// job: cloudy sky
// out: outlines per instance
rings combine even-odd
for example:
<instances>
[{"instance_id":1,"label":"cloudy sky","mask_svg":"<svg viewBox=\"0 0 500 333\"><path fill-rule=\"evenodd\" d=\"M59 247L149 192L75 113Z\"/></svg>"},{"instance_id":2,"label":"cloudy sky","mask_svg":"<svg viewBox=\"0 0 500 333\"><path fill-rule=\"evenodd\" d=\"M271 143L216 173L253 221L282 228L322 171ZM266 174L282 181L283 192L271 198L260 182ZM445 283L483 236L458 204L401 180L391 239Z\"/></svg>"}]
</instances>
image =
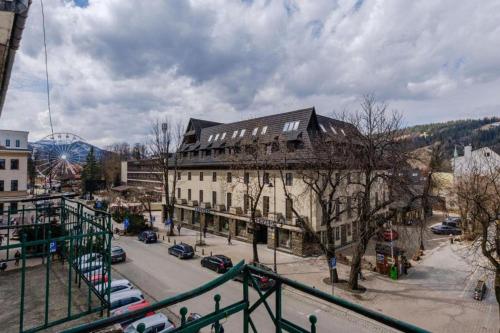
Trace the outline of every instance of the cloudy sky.
<instances>
[{"instance_id":1,"label":"cloudy sky","mask_svg":"<svg viewBox=\"0 0 500 333\"><path fill-rule=\"evenodd\" d=\"M100 146L119 141L135 142L143 140L153 119L166 115L181 119L193 117L225 122L312 106L320 113L326 115L336 110L356 110L361 94L372 93L403 113L407 125L464 118L500 115L500 2L496 0L466 1L317 0L311 1L273 0L159 0L137 1L109 0L44 0L46 21L53 118L56 132L73 132ZM0 123L2 128L29 130L31 141L50 133L46 100L42 26L40 2L35 0L31 8L27 25L14 67L7 99Z\"/></svg>"}]
</instances>

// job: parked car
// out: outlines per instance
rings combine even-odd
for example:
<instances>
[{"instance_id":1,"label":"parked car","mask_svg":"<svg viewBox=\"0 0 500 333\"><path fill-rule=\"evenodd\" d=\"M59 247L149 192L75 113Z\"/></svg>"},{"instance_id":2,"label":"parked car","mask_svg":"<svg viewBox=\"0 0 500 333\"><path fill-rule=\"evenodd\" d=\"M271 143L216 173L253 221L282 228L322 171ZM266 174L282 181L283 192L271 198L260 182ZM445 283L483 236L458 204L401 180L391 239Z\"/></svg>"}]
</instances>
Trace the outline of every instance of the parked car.
<instances>
[{"instance_id":1,"label":"parked car","mask_svg":"<svg viewBox=\"0 0 500 333\"><path fill-rule=\"evenodd\" d=\"M399 236L398 232L393 229L391 230L385 230L383 234L383 237L385 241L390 241L397 240Z\"/></svg>"},{"instance_id":2,"label":"parked car","mask_svg":"<svg viewBox=\"0 0 500 333\"><path fill-rule=\"evenodd\" d=\"M106 282L108 281L108 278L106 268L101 260L97 260L95 261L91 261L81 265L79 268L80 271L91 283L96 284Z\"/></svg>"},{"instance_id":3,"label":"parked car","mask_svg":"<svg viewBox=\"0 0 500 333\"><path fill-rule=\"evenodd\" d=\"M124 279L120 279L118 280L114 280L111 282L110 291L111 294L118 292L130 290L134 289L134 285L129 282L128 280ZM107 283L103 283L96 286L97 291L103 294L106 294L108 289L108 285Z\"/></svg>"},{"instance_id":4,"label":"parked car","mask_svg":"<svg viewBox=\"0 0 500 333\"><path fill-rule=\"evenodd\" d=\"M111 315L115 315L117 313L124 310L127 306L144 302L145 300L142 292L136 289L132 289L134 290L125 291L112 294L110 298L110 305Z\"/></svg>"},{"instance_id":5,"label":"parked car","mask_svg":"<svg viewBox=\"0 0 500 333\"><path fill-rule=\"evenodd\" d=\"M450 235L459 235L463 232L458 228L449 226L440 224L442 225L436 225L431 227L431 231L436 234Z\"/></svg>"},{"instance_id":6,"label":"parked car","mask_svg":"<svg viewBox=\"0 0 500 333\"><path fill-rule=\"evenodd\" d=\"M474 291L474 299L481 301L482 301L483 298L486 292L486 282L483 280L479 280L477 283L477 284Z\"/></svg>"},{"instance_id":7,"label":"parked car","mask_svg":"<svg viewBox=\"0 0 500 333\"><path fill-rule=\"evenodd\" d=\"M102 255L101 253L97 253L93 252L91 253L85 254L75 259L75 263L79 265L81 267L90 265L91 262L100 261L101 261L103 256Z\"/></svg>"},{"instance_id":8,"label":"parked car","mask_svg":"<svg viewBox=\"0 0 500 333\"><path fill-rule=\"evenodd\" d=\"M115 316L123 314L132 312L137 310L142 309L151 305L147 300L143 300L145 301L135 304L129 305L116 311L114 314ZM142 318L155 315L155 311L150 311L145 314L132 316L120 322L120 325L124 328L125 328L130 324Z\"/></svg>"},{"instance_id":9,"label":"parked car","mask_svg":"<svg viewBox=\"0 0 500 333\"><path fill-rule=\"evenodd\" d=\"M139 233L138 238L139 241L143 241L145 243L156 243L157 241L157 237L156 233L151 230L146 230Z\"/></svg>"},{"instance_id":10,"label":"parked car","mask_svg":"<svg viewBox=\"0 0 500 333\"><path fill-rule=\"evenodd\" d=\"M112 246L111 251L111 262L114 263L121 262L125 262L126 260L126 254L124 250L119 246Z\"/></svg>"},{"instance_id":11,"label":"parked car","mask_svg":"<svg viewBox=\"0 0 500 333\"><path fill-rule=\"evenodd\" d=\"M460 218L456 217L447 217L442 223L442 225L447 226L453 227L455 228L459 228L460 226Z\"/></svg>"},{"instance_id":12,"label":"parked car","mask_svg":"<svg viewBox=\"0 0 500 333\"><path fill-rule=\"evenodd\" d=\"M137 329L140 323L144 323L146 328L144 333L161 333L170 331L175 329L175 325L162 313L157 313L157 314L140 319L130 324L124 331L124 333L138 333Z\"/></svg>"},{"instance_id":13,"label":"parked car","mask_svg":"<svg viewBox=\"0 0 500 333\"><path fill-rule=\"evenodd\" d=\"M276 284L275 283L274 279L271 279L266 276L263 275L256 272L252 272L251 274L256 281L257 281L259 289L262 290L266 290L274 286ZM258 268L266 271L273 272L273 270L267 266L257 262L251 262L248 264ZM243 282L243 274L241 273L235 277L235 280L238 281ZM249 278L249 285L253 285L253 281Z\"/></svg>"},{"instance_id":14,"label":"parked car","mask_svg":"<svg viewBox=\"0 0 500 333\"><path fill-rule=\"evenodd\" d=\"M223 273L230 269L233 265L231 260L229 257L222 255L212 255L214 256L209 256L202 258L201 262L201 266L204 267L208 268L217 272L218 273Z\"/></svg>"},{"instance_id":15,"label":"parked car","mask_svg":"<svg viewBox=\"0 0 500 333\"><path fill-rule=\"evenodd\" d=\"M190 313L187 318L187 322L191 322L202 318L202 315L197 313ZM196 332L200 332L200 330L199 330Z\"/></svg>"},{"instance_id":16,"label":"parked car","mask_svg":"<svg viewBox=\"0 0 500 333\"><path fill-rule=\"evenodd\" d=\"M170 247L167 252L171 255L176 256L181 259L186 259L193 258L194 256L194 251L193 247L187 244L182 243Z\"/></svg>"}]
</instances>

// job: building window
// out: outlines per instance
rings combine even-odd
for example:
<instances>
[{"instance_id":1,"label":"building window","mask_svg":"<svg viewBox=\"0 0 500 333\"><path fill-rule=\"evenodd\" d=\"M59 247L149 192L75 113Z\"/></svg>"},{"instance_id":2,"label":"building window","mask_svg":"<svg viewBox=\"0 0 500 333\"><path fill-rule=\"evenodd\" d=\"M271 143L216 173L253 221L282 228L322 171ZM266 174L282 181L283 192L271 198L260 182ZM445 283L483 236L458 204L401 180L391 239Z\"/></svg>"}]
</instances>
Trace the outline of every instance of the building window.
<instances>
[{"instance_id":1,"label":"building window","mask_svg":"<svg viewBox=\"0 0 500 333\"><path fill-rule=\"evenodd\" d=\"M16 140L15 143L15 147L19 148L20 146L20 140Z\"/></svg>"},{"instance_id":2,"label":"building window","mask_svg":"<svg viewBox=\"0 0 500 333\"><path fill-rule=\"evenodd\" d=\"M191 178L191 172L188 172L188 179L190 182Z\"/></svg>"},{"instance_id":3,"label":"building window","mask_svg":"<svg viewBox=\"0 0 500 333\"><path fill-rule=\"evenodd\" d=\"M232 174L233 173L229 172L227 174L227 183L231 183L232 181Z\"/></svg>"},{"instance_id":4,"label":"building window","mask_svg":"<svg viewBox=\"0 0 500 333\"><path fill-rule=\"evenodd\" d=\"M292 186L293 184L293 174L291 173L286 173L285 176L285 182L286 186Z\"/></svg>"},{"instance_id":5,"label":"building window","mask_svg":"<svg viewBox=\"0 0 500 333\"><path fill-rule=\"evenodd\" d=\"M266 134L268 126L264 126L261 131L261 135L262 135Z\"/></svg>"},{"instance_id":6,"label":"building window","mask_svg":"<svg viewBox=\"0 0 500 333\"><path fill-rule=\"evenodd\" d=\"M351 236L352 233L351 224L347 224L347 236Z\"/></svg>"},{"instance_id":7,"label":"building window","mask_svg":"<svg viewBox=\"0 0 500 333\"><path fill-rule=\"evenodd\" d=\"M237 133L238 135L238 130L235 130L232 135L233 140L235 137L236 139Z\"/></svg>"},{"instance_id":8,"label":"building window","mask_svg":"<svg viewBox=\"0 0 500 333\"><path fill-rule=\"evenodd\" d=\"M246 130L244 129L242 129L240 133L239 137L243 137L245 133Z\"/></svg>"},{"instance_id":9,"label":"building window","mask_svg":"<svg viewBox=\"0 0 500 333\"><path fill-rule=\"evenodd\" d=\"M269 184L270 179L269 178L269 173L265 172L263 175L263 183L265 184Z\"/></svg>"},{"instance_id":10,"label":"building window","mask_svg":"<svg viewBox=\"0 0 500 333\"><path fill-rule=\"evenodd\" d=\"M5 159L0 159L0 170L5 170Z\"/></svg>"},{"instance_id":11,"label":"building window","mask_svg":"<svg viewBox=\"0 0 500 333\"><path fill-rule=\"evenodd\" d=\"M14 214L17 213L18 209L18 203L16 202L11 202L10 205L10 212Z\"/></svg>"},{"instance_id":12,"label":"building window","mask_svg":"<svg viewBox=\"0 0 500 333\"><path fill-rule=\"evenodd\" d=\"M4 190L4 180L0 180L0 192L3 192Z\"/></svg>"},{"instance_id":13,"label":"building window","mask_svg":"<svg viewBox=\"0 0 500 333\"><path fill-rule=\"evenodd\" d=\"M226 196L226 200L227 208L225 209L229 210L229 209L232 205L232 193L227 193Z\"/></svg>"},{"instance_id":14,"label":"building window","mask_svg":"<svg viewBox=\"0 0 500 333\"><path fill-rule=\"evenodd\" d=\"M19 168L19 160L17 159L12 159L10 162L10 169L13 170L18 170Z\"/></svg>"},{"instance_id":15,"label":"building window","mask_svg":"<svg viewBox=\"0 0 500 333\"><path fill-rule=\"evenodd\" d=\"M180 199L181 197L181 188L177 188L177 198Z\"/></svg>"},{"instance_id":16,"label":"building window","mask_svg":"<svg viewBox=\"0 0 500 333\"><path fill-rule=\"evenodd\" d=\"M10 139L6 139L5 144L6 142L5 146L6 144L6 147L10 147Z\"/></svg>"},{"instance_id":17,"label":"building window","mask_svg":"<svg viewBox=\"0 0 500 333\"><path fill-rule=\"evenodd\" d=\"M244 174L244 184L249 184L249 174L250 173L246 172Z\"/></svg>"},{"instance_id":18,"label":"building window","mask_svg":"<svg viewBox=\"0 0 500 333\"><path fill-rule=\"evenodd\" d=\"M181 180L181 172L178 172L177 175L177 180Z\"/></svg>"},{"instance_id":19,"label":"building window","mask_svg":"<svg viewBox=\"0 0 500 333\"><path fill-rule=\"evenodd\" d=\"M269 211L269 197L267 196L263 196L263 215L264 217L268 217Z\"/></svg>"},{"instance_id":20,"label":"building window","mask_svg":"<svg viewBox=\"0 0 500 333\"><path fill-rule=\"evenodd\" d=\"M11 180L11 191L18 191L18 180Z\"/></svg>"},{"instance_id":21,"label":"building window","mask_svg":"<svg viewBox=\"0 0 500 333\"><path fill-rule=\"evenodd\" d=\"M210 135L208 139L208 142L211 142L213 137L213 135Z\"/></svg>"},{"instance_id":22,"label":"building window","mask_svg":"<svg viewBox=\"0 0 500 333\"><path fill-rule=\"evenodd\" d=\"M226 132L224 132L221 137L221 140L224 140L226 136Z\"/></svg>"},{"instance_id":23,"label":"building window","mask_svg":"<svg viewBox=\"0 0 500 333\"><path fill-rule=\"evenodd\" d=\"M214 139L214 141L217 141L219 137L219 133L217 133Z\"/></svg>"},{"instance_id":24,"label":"building window","mask_svg":"<svg viewBox=\"0 0 500 333\"><path fill-rule=\"evenodd\" d=\"M217 181L217 174L218 173L214 172L212 174L212 181L215 182Z\"/></svg>"},{"instance_id":25,"label":"building window","mask_svg":"<svg viewBox=\"0 0 500 333\"><path fill-rule=\"evenodd\" d=\"M200 172L199 179L201 181L203 181L203 172Z\"/></svg>"},{"instance_id":26,"label":"building window","mask_svg":"<svg viewBox=\"0 0 500 333\"><path fill-rule=\"evenodd\" d=\"M249 209L249 203L250 199L248 195L246 194L244 194L244 208L243 206L244 213L247 213Z\"/></svg>"},{"instance_id":27,"label":"building window","mask_svg":"<svg viewBox=\"0 0 500 333\"><path fill-rule=\"evenodd\" d=\"M284 132L294 131L298 129L300 122L298 121L294 121L296 122L288 122L284 124L283 131Z\"/></svg>"},{"instance_id":28,"label":"building window","mask_svg":"<svg viewBox=\"0 0 500 333\"><path fill-rule=\"evenodd\" d=\"M180 221L184 221L184 209L180 209Z\"/></svg>"},{"instance_id":29,"label":"building window","mask_svg":"<svg viewBox=\"0 0 500 333\"><path fill-rule=\"evenodd\" d=\"M336 240L340 240L340 227L336 227L335 230L335 238Z\"/></svg>"},{"instance_id":30,"label":"building window","mask_svg":"<svg viewBox=\"0 0 500 333\"><path fill-rule=\"evenodd\" d=\"M212 205L214 208L217 204L217 193L216 191L212 191Z\"/></svg>"},{"instance_id":31,"label":"building window","mask_svg":"<svg viewBox=\"0 0 500 333\"><path fill-rule=\"evenodd\" d=\"M203 201L203 190L200 190L199 193L199 199L200 205Z\"/></svg>"},{"instance_id":32,"label":"building window","mask_svg":"<svg viewBox=\"0 0 500 333\"><path fill-rule=\"evenodd\" d=\"M259 129L257 126L256 128L254 128L252 132L252 136L256 136L258 132L258 128Z\"/></svg>"},{"instance_id":33,"label":"building window","mask_svg":"<svg viewBox=\"0 0 500 333\"><path fill-rule=\"evenodd\" d=\"M347 211L347 215L350 219L352 216L352 208L351 197L347 197L347 205L346 209Z\"/></svg>"},{"instance_id":34,"label":"building window","mask_svg":"<svg viewBox=\"0 0 500 333\"><path fill-rule=\"evenodd\" d=\"M191 201L191 189L188 189L188 201Z\"/></svg>"},{"instance_id":35,"label":"building window","mask_svg":"<svg viewBox=\"0 0 500 333\"><path fill-rule=\"evenodd\" d=\"M3 214L4 212L4 203L0 203L0 214Z\"/></svg>"},{"instance_id":36,"label":"building window","mask_svg":"<svg viewBox=\"0 0 500 333\"><path fill-rule=\"evenodd\" d=\"M293 202L292 200L287 198L286 201L286 219L288 220L292 220L292 219L293 211L292 213Z\"/></svg>"}]
</instances>

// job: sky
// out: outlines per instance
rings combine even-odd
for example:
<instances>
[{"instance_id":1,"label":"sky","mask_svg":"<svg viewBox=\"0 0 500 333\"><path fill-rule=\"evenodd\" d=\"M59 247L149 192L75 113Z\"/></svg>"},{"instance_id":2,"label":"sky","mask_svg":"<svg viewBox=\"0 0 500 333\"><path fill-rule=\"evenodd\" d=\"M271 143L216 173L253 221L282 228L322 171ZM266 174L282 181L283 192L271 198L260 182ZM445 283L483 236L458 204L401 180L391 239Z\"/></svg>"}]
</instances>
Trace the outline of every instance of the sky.
<instances>
[{"instance_id":1,"label":"sky","mask_svg":"<svg viewBox=\"0 0 500 333\"><path fill-rule=\"evenodd\" d=\"M335 0L298 1L288 0L168 0L129 1L117 0L44 0L53 121L54 131L74 133L99 146L124 141L131 143L145 141L153 121L163 117L186 122L191 117L223 122L235 121L313 106L319 114L327 115L340 111L352 112L358 109L363 94L372 94L403 114L405 125L500 115L500 2L496 0L469 1ZM36 0L32 4L20 48L17 53L5 106L0 121L0 128L30 130L30 142L50 134L46 97L42 23L40 2Z\"/></svg>"}]
</instances>

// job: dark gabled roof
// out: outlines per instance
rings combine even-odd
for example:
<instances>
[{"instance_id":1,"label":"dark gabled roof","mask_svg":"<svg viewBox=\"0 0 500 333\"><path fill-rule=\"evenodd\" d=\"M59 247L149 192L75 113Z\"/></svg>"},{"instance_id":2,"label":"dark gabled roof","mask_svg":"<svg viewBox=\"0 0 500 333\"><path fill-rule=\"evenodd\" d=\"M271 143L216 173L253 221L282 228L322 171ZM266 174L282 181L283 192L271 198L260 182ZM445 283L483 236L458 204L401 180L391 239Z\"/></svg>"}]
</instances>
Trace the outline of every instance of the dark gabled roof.
<instances>
[{"instance_id":1,"label":"dark gabled roof","mask_svg":"<svg viewBox=\"0 0 500 333\"><path fill-rule=\"evenodd\" d=\"M198 134L200 130L206 128L218 125L222 124L221 123L210 121L200 119L192 118L189 120L188 127L188 131L194 130L196 134Z\"/></svg>"}]
</instances>

